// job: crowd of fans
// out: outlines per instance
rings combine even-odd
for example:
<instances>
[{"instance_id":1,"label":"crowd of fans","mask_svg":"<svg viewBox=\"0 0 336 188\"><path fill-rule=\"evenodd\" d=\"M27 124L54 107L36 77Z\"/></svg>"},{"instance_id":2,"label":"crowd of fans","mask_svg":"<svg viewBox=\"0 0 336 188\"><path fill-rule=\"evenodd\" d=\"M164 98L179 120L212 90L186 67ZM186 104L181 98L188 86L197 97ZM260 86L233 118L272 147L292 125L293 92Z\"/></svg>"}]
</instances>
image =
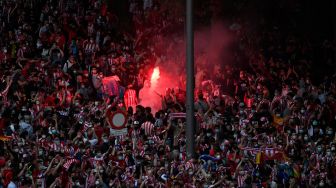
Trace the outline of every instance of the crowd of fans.
<instances>
[{"instance_id":1,"label":"crowd of fans","mask_svg":"<svg viewBox=\"0 0 336 188\"><path fill-rule=\"evenodd\" d=\"M154 113L150 107L138 105L136 99L131 105L124 94L133 90L137 99L153 65L179 57L164 57L167 49L161 38L179 27L183 28L183 18L163 9L157 1L147 0L141 1L129 0L129 11L135 32L131 34L119 29L120 20L111 10L107 2L100 0L6 0L0 2L0 32L1 97L0 142L0 187L143 187L333 187L336 183L336 141L334 124L336 123L335 77L327 76L320 84L312 79L313 49L309 42L296 36L281 36L281 28L269 29L260 38L244 30L248 25L242 22L235 22L231 28L233 34L240 38L236 56L237 65L243 61L248 69L235 66L224 66L212 73L205 70L197 89L195 104L196 111L195 158L187 160L184 112L185 94L183 87L168 89L162 97L162 109ZM108 113L122 109L127 112L127 135L116 136L106 118ZM118 90L116 95L108 95L104 90L103 77L114 77ZM327 52L333 49L333 43L326 41L322 48ZM332 54L327 54L323 58L327 61L334 61Z\"/></svg>"}]
</instances>

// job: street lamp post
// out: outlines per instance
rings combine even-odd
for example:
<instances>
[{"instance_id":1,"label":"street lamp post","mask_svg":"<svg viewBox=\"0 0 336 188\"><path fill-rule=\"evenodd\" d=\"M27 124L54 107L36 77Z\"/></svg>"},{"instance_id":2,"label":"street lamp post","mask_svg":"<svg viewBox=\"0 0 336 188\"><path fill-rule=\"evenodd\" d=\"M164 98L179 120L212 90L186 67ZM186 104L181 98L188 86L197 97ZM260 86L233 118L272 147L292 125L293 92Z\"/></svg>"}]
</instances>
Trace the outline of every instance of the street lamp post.
<instances>
[{"instance_id":1,"label":"street lamp post","mask_svg":"<svg viewBox=\"0 0 336 188\"><path fill-rule=\"evenodd\" d=\"M188 159L194 158L195 154L194 139L195 128L194 107L194 87L195 83L194 74L194 42L193 19L193 0L186 0L186 59L187 67L186 65L187 77L187 82L186 91L187 95L186 108L186 133L187 155Z\"/></svg>"}]
</instances>

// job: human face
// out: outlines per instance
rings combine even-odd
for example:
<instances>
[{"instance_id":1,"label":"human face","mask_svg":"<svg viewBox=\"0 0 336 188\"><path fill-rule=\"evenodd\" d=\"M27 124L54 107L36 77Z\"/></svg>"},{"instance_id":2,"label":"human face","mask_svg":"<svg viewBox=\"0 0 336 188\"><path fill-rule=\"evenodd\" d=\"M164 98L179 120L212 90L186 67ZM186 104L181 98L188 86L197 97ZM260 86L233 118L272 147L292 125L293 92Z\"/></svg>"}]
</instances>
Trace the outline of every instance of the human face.
<instances>
[{"instance_id":1,"label":"human face","mask_svg":"<svg viewBox=\"0 0 336 188\"><path fill-rule=\"evenodd\" d=\"M92 70L92 75L97 75L97 70L98 69L94 68Z\"/></svg>"}]
</instances>

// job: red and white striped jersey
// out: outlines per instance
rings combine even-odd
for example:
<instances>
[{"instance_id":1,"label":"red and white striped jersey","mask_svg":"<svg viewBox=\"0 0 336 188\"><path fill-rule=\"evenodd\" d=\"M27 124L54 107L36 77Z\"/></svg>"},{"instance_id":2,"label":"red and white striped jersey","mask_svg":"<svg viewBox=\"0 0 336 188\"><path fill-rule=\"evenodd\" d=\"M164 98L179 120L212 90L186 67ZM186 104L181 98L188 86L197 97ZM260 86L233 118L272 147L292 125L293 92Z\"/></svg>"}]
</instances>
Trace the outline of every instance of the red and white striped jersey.
<instances>
[{"instance_id":1,"label":"red and white striped jersey","mask_svg":"<svg viewBox=\"0 0 336 188\"><path fill-rule=\"evenodd\" d=\"M154 132L154 124L149 121L144 122L141 126L141 130L142 128L145 132L145 135L150 136L152 136Z\"/></svg>"},{"instance_id":2,"label":"red and white striped jersey","mask_svg":"<svg viewBox=\"0 0 336 188\"><path fill-rule=\"evenodd\" d=\"M91 54L96 52L100 49L99 48L98 44L94 43L89 43L91 42L87 43L84 45L84 50L86 54Z\"/></svg>"},{"instance_id":3,"label":"red and white striped jersey","mask_svg":"<svg viewBox=\"0 0 336 188\"><path fill-rule=\"evenodd\" d=\"M237 181L238 185L239 188L243 187L245 183L245 179L246 181L248 171L244 171L244 173L242 176L240 173L237 177Z\"/></svg>"},{"instance_id":4,"label":"red and white striped jersey","mask_svg":"<svg viewBox=\"0 0 336 188\"><path fill-rule=\"evenodd\" d=\"M52 144L49 144L49 147L51 151L56 151L57 152L61 151L61 149L63 146L64 145L60 144L59 145L54 143L50 143Z\"/></svg>"},{"instance_id":5,"label":"red and white striped jersey","mask_svg":"<svg viewBox=\"0 0 336 188\"><path fill-rule=\"evenodd\" d=\"M126 108L131 107L129 106L133 107L134 110L135 108L138 103L136 95L136 91L132 89L128 89L125 91L124 98Z\"/></svg>"}]
</instances>

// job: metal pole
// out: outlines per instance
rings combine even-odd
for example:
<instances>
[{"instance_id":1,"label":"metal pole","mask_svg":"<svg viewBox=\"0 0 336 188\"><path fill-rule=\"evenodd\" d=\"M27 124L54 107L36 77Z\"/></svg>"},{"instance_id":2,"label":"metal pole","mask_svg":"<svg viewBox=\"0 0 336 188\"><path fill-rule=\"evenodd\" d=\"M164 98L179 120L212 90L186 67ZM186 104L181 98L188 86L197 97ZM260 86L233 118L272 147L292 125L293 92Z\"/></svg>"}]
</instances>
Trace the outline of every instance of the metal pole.
<instances>
[{"instance_id":1,"label":"metal pole","mask_svg":"<svg viewBox=\"0 0 336 188\"><path fill-rule=\"evenodd\" d=\"M195 154L194 139L195 128L194 109L194 43L193 20L193 0L186 0L186 59L187 67L186 65L187 77L187 82L186 91L187 95L186 108L186 131L187 155L188 159L194 158Z\"/></svg>"},{"instance_id":2,"label":"metal pole","mask_svg":"<svg viewBox=\"0 0 336 188\"><path fill-rule=\"evenodd\" d=\"M336 40L336 15L333 13L332 13L333 17L332 21L333 23L333 41L335 44ZM333 0L331 0L332 6L332 12L336 12L334 11L336 11L336 2ZM334 48L334 60L335 62L336 60L336 48ZM336 71L336 65L335 65L336 63L334 62L334 71Z\"/></svg>"}]
</instances>

